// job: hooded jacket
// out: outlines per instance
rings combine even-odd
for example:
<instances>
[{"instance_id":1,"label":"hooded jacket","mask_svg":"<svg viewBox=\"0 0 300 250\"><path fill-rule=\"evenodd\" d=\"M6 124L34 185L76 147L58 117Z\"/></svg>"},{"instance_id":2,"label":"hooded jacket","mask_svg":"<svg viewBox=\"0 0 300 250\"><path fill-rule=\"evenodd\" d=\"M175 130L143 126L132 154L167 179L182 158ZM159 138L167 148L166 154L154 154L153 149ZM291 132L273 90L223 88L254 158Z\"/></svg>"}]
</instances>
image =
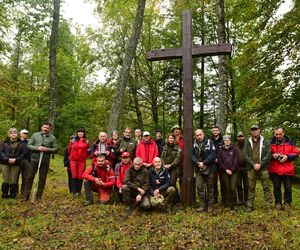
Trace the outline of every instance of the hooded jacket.
<instances>
[{"instance_id":1,"label":"hooded jacket","mask_svg":"<svg viewBox=\"0 0 300 250\"><path fill-rule=\"evenodd\" d=\"M70 140L68 147L68 153L70 161L72 161L85 162L89 154L88 149L89 151L90 146L89 141L85 138L77 140L74 139Z\"/></svg>"},{"instance_id":2,"label":"hooded jacket","mask_svg":"<svg viewBox=\"0 0 300 250\"><path fill-rule=\"evenodd\" d=\"M220 149L219 147L218 156L218 162L219 166L222 171L230 170L233 172L237 170L238 166L238 159L239 157L237 148L233 145L230 145L229 148L227 148L223 145Z\"/></svg>"},{"instance_id":3,"label":"hooded jacket","mask_svg":"<svg viewBox=\"0 0 300 250\"><path fill-rule=\"evenodd\" d=\"M153 167L152 167L149 172L149 179L150 185L149 190L149 194L153 196L156 189L159 189L160 193L166 191L170 185L170 175L168 171L168 170L163 167L162 166L159 172L156 172L155 168ZM158 184L157 185L157 180L160 183Z\"/></svg>"},{"instance_id":4,"label":"hooded jacket","mask_svg":"<svg viewBox=\"0 0 300 250\"><path fill-rule=\"evenodd\" d=\"M148 142L150 143L145 143L145 142L143 139L138 145L136 151L136 157L140 157L142 159L143 163L152 164L155 157L158 157L158 149L156 144L152 139Z\"/></svg>"},{"instance_id":5,"label":"hooded jacket","mask_svg":"<svg viewBox=\"0 0 300 250\"><path fill-rule=\"evenodd\" d=\"M175 168L179 166L181 162L181 156L182 154L181 149L178 145L174 144L169 144L168 142L164 147L161 155L161 159L162 159L164 164L170 164L171 166L171 168Z\"/></svg>"},{"instance_id":6,"label":"hooded jacket","mask_svg":"<svg viewBox=\"0 0 300 250\"><path fill-rule=\"evenodd\" d=\"M131 188L135 190L139 190L137 189L140 188L147 192L149 188L149 180L148 171L143 167L142 167L138 170L137 170L132 166L126 171L124 181L124 185L126 185ZM140 194L141 196L143 195L141 194Z\"/></svg>"},{"instance_id":7,"label":"hooded jacket","mask_svg":"<svg viewBox=\"0 0 300 250\"><path fill-rule=\"evenodd\" d=\"M24 159L27 153L28 152L26 143L25 143L20 139L18 138L15 143L17 143L17 145L15 149L13 149L12 144L9 138L6 138L0 147L0 155L1 163L5 164L6 165L10 165L9 162L9 158L14 158L16 159L16 163L13 165L15 165L19 164L22 159Z\"/></svg>"},{"instance_id":8,"label":"hooded jacket","mask_svg":"<svg viewBox=\"0 0 300 250\"><path fill-rule=\"evenodd\" d=\"M120 162L117 169L118 169L117 177L116 181L116 185L119 190L122 186L124 181L125 175L128 169L131 167L132 163L131 161L126 165L122 162Z\"/></svg>"},{"instance_id":9,"label":"hooded jacket","mask_svg":"<svg viewBox=\"0 0 300 250\"><path fill-rule=\"evenodd\" d=\"M287 155L287 161L286 161L282 163L277 159L271 158L270 167L270 173L281 175L286 175L293 176L294 174L294 161L299 155L299 151L297 147L293 145L292 144L291 140L286 136L284 136L284 139L282 143L278 144L276 142L276 138L274 137L272 138L271 143L271 154Z\"/></svg>"}]
</instances>

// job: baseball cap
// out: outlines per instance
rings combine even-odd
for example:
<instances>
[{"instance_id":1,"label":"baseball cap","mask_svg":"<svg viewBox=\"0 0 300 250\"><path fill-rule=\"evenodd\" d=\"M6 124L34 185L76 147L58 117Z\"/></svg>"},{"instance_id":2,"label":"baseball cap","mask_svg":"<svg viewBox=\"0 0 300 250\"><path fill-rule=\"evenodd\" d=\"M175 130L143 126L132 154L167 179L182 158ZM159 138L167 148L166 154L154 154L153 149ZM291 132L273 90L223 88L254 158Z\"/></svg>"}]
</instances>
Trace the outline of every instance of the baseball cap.
<instances>
[{"instance_id":1,"label":"baseball cap","mask_svg":"<svg viewBox=\"0 0 300 250\"><path fill-rule=\"evenodd\" d=\"M245 136L244 135L242 131L240 131L237 133L237 137L241 136Z\"/></svg>"},{"instance_id":2,"label":"baseball cap","mask_svg":"<svg viewBox=\"0 0 300 250\"><path fill-rule=\"evenodd\" d=\"M251 126L250 129L250 130L255 129L259 129L259 126L256 124L255 124Z\"/></svg>"},{"instance_id":3,"label":"baseball cap","mask_svg":"<svg viewBox=\"0 0 300 250\"><path fill-rule=\"evenodd\" d=\"M144 131L143 134L143 136L150 136L150 133L148 131Z\"/></svg>"},{"instance_id":4,"label":"baseball cap","mask_svg":"<svg viewBox=\"0 0 300 250\"><path fill-rule=\"evenodd\" d=\"M23 134L28 134L29 133L28 130L24 129L23 129L19 132Z\"/></svg>"}]
</instances>

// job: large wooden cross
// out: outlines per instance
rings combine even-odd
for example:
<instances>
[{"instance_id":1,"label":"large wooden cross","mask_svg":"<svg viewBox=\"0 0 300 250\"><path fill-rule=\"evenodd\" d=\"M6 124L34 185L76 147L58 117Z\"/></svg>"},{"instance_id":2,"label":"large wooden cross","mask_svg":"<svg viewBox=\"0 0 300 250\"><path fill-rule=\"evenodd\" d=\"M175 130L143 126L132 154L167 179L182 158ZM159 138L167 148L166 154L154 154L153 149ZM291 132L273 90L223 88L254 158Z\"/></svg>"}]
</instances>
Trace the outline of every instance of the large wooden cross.
<instances>
[{"instance_id":1,"label":"large wooden cross","mask_svg":"<svg viewBox=\"0 0 300 250\"><path fill-rule=\"evenodd\" d=\"M152 61L172 59L183 59L183 102L184 130L183 128L184 136L184 156L182 186L182 200L183 204L188 205L194 204L195 200L194 172L191 157L193 138L193 99L192 64L192 57L199 57L231 54L232 48L231 44L220 44L212 45L192 46L192 20L191 13L188 9L183 12L183 44L182 48L161 49L149 51L146 56L148 60Z\"/></svg>"}]
</instances>

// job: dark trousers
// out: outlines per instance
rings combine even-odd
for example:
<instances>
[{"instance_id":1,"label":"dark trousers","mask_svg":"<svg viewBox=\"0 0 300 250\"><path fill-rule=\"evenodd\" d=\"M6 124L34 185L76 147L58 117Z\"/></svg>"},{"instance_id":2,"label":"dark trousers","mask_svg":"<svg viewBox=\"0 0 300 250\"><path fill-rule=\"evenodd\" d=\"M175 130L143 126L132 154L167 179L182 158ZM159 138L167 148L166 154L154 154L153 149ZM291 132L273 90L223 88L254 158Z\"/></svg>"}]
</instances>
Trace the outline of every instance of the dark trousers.
<instances>
[{"instance_id":1,"label":"dark trousers","mask_svg":"<svg viewBox=\"0 0 300 250\"><path fill-rule=\"evenodd\" d=\"M283 183L284 187L284 203L287 204L291 204L292 202L292 176L283 175L271 174L271 179L273 183L274 193L275 200L275 204L282 204L282 198L281 187L281 183Z\"/></svg>"},{"instance_id":2,"label":"dark trousers","mask_svg":"<svg viewBox=\"0 0 300 250\"><path fill-rule=\"evenodd\" d=\"M26 181L30 166L29 160L27 159L23 159L20 163L20 172L18 177L18 181L19 181L19 177L21 174L21 178L22 182L21 185L21 189L20 191L22 196L24 194L26 186Z\"/></svg>"},{"instance_id":3,"label":"dark trousers","mask_svg":"<svg viewBox=\"0 0 300 250\"><path fill-rule=\"evenodd\" d=\"M218 170L214 172L213 181L214 197L214 201L212 202L217 203L218 201L218 194L219 196L218 187L218 179L220 180L220 184L221 198L222 202L225 202L225 189L224 185L223 180L221 177L221 173L219 169Z\"/></svg>"},{"instance_id":4,"label":"dark trousers","mask_svg":"<svg viewBox=\"0 0 300 250\"><path fill-rule=\"evenodd\" d=\"M233 172L232 175L228 175L226 172L222 172L221 171L220 176L224 184L225 190L225 205L228 207L233 208L234 204L235 206L236 194L236 190L237 176L237 172Z\"/></svg>"},{"instance_id":5,"label":"dark trousers","mask_svg":"<svg viewBox=\"0 0 300 250\"><path fill-rule=\"evenodd\" d=\"M136 196L139 194L138 190L128 187L130 186L124 185L123 184L122 191L124 203L128 205L132 205L135 204L136 200ZM147 194L144 194L140 203L140 206L143 208L147 209L151 207L150 200Z\"/></svg>"},{"instance_id":6,"label":"dark trousers","mask_svg":"<svg viewBox=\"0 0 300 250\"><path fill-rule=\"evenodd\" d=\"M181 202L181 198L179 192L179 191L176 184L177 184L177 182L179 175L179 169L178 167L176 168L172 168L169 170L170 176L170 186L171 186L175 188L175 194L173 202L176 204L176 203L180 203Z\"/></svg>"},{"instance_id":7,"label":"dark trousers","mask_svg":"<svg viewBox=\"0 0 300 250\"><path fill-rule=\"evenodd\" d=\"M27 177L26 184L25 193L24 191L23 199L28 200L30 195L34 179L36 174L38 170L38 161L32 160L31 159L31 163L30 163ZM37 191L36 196L37 199L41 199L44 189L49 168L49 161L45 162L42 162L40 167L39 174L39 178Z\"/></svg>"},{"instance_id":8,"label":"dark trousers","mask_svg":"<svg viewBox=\"0 0 300 250\"><path fill-rule=\"evenodd\" d=\"M210 206L214 199L214 195L213 182L214 173L212 172L206 175L199 172L196 175L196 184L197 192L199 197L200 203L200 207L205 207L206 203L209 207Z\"/></svg>"},{"instance_id":9,"label":"dark trousers","mask_svg":"<svg viewBox=\"0 0 300 250\"><path fill-rule=\"evenodd\" d=\"M237 174L237 189L238 201L243 203L247 203L248 199L248 190L249 186L248 179L248 175L247 171L239 171Z\"/></svg>"}]
</instances>

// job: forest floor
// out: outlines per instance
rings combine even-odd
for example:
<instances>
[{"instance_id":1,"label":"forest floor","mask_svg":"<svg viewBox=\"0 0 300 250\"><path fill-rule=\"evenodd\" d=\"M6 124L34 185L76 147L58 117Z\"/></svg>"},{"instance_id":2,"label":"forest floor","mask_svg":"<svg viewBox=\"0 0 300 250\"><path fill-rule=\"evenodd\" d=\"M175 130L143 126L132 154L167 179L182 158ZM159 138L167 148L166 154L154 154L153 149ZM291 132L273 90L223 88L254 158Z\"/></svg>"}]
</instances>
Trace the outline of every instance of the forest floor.
<instances>
[{"instance_id":1,"label":"forest floor","mask_svg":"<svg viewBox=\"0 0 300 250\"><path fill-rule=\"evenodd\" d=\"M74 199L67 189L67 177L62 164L62 159L59 155L52 161L51 167L54 171L49 173L43 201L38 203L21 203L20 198L14 199L0 199L0 249L147 249L284 249L299 249L300 245L300 185L294 186L293 191L293 209L291 213L274 211L266 213L263 207L262 190L259 182L257 189L256 208L252 213L247 213L243 206L238 206L236 211L228 211L219 204L213 213L199 213L193 208L176 207L171 214L161 211L146 211L134 210L129 216L125 210L125 206L117 202L105 206L95 205L83 207L84 196Z\"/></svg>"}]
</instances>

